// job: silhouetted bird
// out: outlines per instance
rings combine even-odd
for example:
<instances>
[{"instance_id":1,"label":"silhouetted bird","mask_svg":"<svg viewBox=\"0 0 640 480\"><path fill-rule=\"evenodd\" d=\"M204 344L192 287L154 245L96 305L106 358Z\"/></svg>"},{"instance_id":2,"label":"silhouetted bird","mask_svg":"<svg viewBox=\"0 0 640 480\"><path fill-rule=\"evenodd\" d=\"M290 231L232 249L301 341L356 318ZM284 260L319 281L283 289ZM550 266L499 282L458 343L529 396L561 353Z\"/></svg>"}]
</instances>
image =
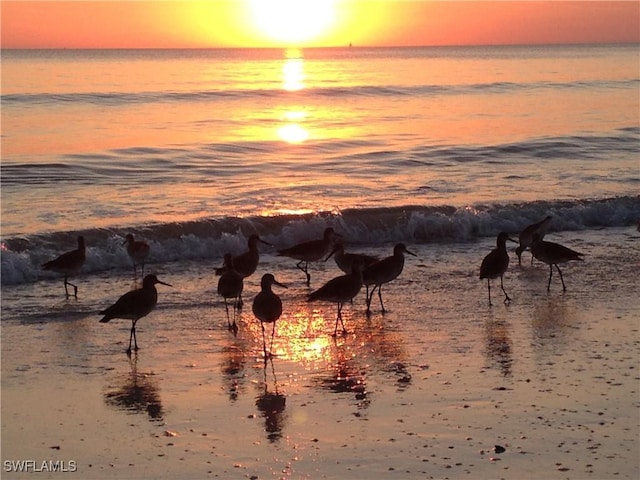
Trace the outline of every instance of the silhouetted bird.
<instances>
[{"instance_id":1,"label":"silhouetted bird","mask_svg":"<svg viewBox=\"0 0 640 480\"><path fill-rule=\"evenodd\" d=\"M394 246L393 255L392 255L370 265L364 269L363 276L363 281L367 288L367 296L366 300L367 314L370 315L370 305L376 289L378 290L378 296L383 314L386 312L382 299L381 290L382 285L390 282L396 278L402 273L405 259L404 254L409 254L416 257L414 253L409 251L403 243L399 243ZM369 293L368 286L374 285Z\"/></svg>"},{"instance_id":2,"label":"silhouetted bird","mask_svg":"<svg viewBox=\"0 0 640 480\"><path fill-rule=\"evenodd\" d=\"M248 239L248 250L241 254L232 257L233 265L236 272L240 274L243 278L247 278L255 272L259 263L259 257L258 242L271 246L271 244L263 240L256 234L251 234ZM215 270L216 275L222 275L226 270L226 265ZM238 302L238 308L242 308L243 304L242 296L240 295Z\"/></svg>"},{"instance_id":3,"label":"silhouetted bird","mask_svg":"<svg viewBox=\"0 0 640 480\"><path fill-rule=\"evenodd\" d=\"M552 277L553 267L555 265L559 273L564 291L566 291L566 287L563 278L562 273L558 265L560 263L565 263L574 260L579 261L583 261L582 254L562 245L552 242L542 240L536 235L530 247L532 253L535 258L549 265L550 269L547 291L549 291Z\"/></svg>"},{"instance_id":4,"label":"silhouetted bird","mask_svg":"<svg viewBox=\"0 0 640 480\"><path fill-rule=\"evenodd\" d=\"M228 330L236 334L238 330L236 319L236 312L239 308L239 299L243 290L243 277L235 269L233 262L233 256L228 253L224 255L224 266L225 270L219 278L217 290L219 295L223 297L224 301L228 324ZM233 299L233 322L230 321L227 299Z\"/></svg>"},{"instance_id":5,"label":"silhouetted bird","mask_svg":"<svg viewBox=\"0 0 640 480\"><path fill-rule=\"evenodd\" d=\"M331 252L325 259L326 262L331 256L334 256L335 261L340 270L347 274L351 273L354 262L358 261L366 268L380 259L375 257L363 254L355 253L346 253L344 245L342 242L337 242L334 246Z\"/></svg>"},{"instance_id":6,"label":"silhouetted bird","mask_svg":"<svg viewBox=\"0 0 640 480\"><path fill-rule=\"evenodd\" d=\"M127 234L125 240L122 245L127 244L127 252L131 259L132 259L134 271L134 280L137 279L137 265L141 265L141 277L144 277L144 269L146 258L149 256L150 248L146 242L138 240L134 240L134 236L131 234Z\"/></svg>"},{"instance_id":7,"label":"silhouetted bird","mask_svg":"<svg viewBox=\"0 0 640 480\"><path fill-rule=\"evenodd\" d=\"M272 285L277 285L284 288L288 287L278 282L273 275L269 274L264 274L261 280L261 290L254 299L252 309L254 314L261 324L263 340L263 346L266 362L271 353L275 331L275 326L276 322L280 317L283 310L282 302L279 296L272 291ZM268 353L266 346L265 330L264 323L272 323L272 330L270 347Z\"/></svg>"},{"instance_id":8,"label":"silhouetted bird","mask_svg":"<svg viewBox=\"0 0 640 480\"><path fill-rule=\"evenodd\" d=\"M509 256L506 247L507 240L517 243L515 240L511 239L506 232L501 232L497 237L497 247L484 257L480 269L480 279L487 279L488 292L489 298L489 305L492 305L491 301L490 280L500 277L500 285L505 297L504 303L510 302L511 300L504 288L503 283L503 276L507 269L509 264Z\"/></svg>"},{"instance_id":9,"label":"silhouetted bird","mask_svg":"<svg viewBox=\"0 0 640 480\"><path fill-rule=\"evenodd\" d=\"M67 252L52 260L42 265L42 269L64 274L64 279L65 293L67 298L70 296L68 292L67 285L74 287L74 294L73 296L77 298L77 286L67 281L70 275L78 274L86 259L86 250L84 236L78 236L78 248L74 250Z\"/></svg>"},{"instance_id":10,"label":"silhouetted bird","mask_svg":"<svg viewBox=\"0 0 640 480\"><path fill-rule=\"evenodd\" d=\"M351 273L334 278L330 280L324 285L312 293L308 297L308 302L319 300L337 303L337 316L333 336L337 335L338 322L342 323L343 334L347 333L341 314L344 303L351 301L359 292L363 286L362 265L360 262L354 262Z\"/></svg>"},{"instance_id":11,"label":"silhouetted bird","mask_svg":"<svg viewBox=\"0 0 640 480\"><path fill-rule=\"evenodd\" d=\"M155 287L156 284L171 286L170 284L160 281L155 274L150 274L144 277L142 287L138 289L130 291L121 296L114 304L100 313L105 316L99 321L104 324L114 318L127 319L132 320L132 326L130 332L129 346L126 353L131 354L131 343L133 338L136 352L138 349L136 334L136 324L139 319L146 316L156 307L157 301L157 291Z\"/></svg>"},{"instance_id":12,"label":"silhouetted bird","mask_svg":"<svg viewBox=\"0 0 640 480\"><path fill-rule=\"evenodd\" d=\"M521 256L524 251L529 248L533 240L534 235L537 234L542 239L546 233L552 220L552 216L548 216L541 221L525 227L519 235L519 245L515 250L518 257L519 266L521 263ZM531 261L533 263L533 255Z\"/></svg>"},{"instance_id":13,"label":"silhouetted bird","mask_svg":"<svg viewBox=\"0 0 640 480\"><path fill-rule=\"evenodd\" d=\"M286 256L300 261L295 266L305 273L307 285L310 286L310 275L308 271L308 263L321 260L328 254L336 238L340 238L340 235L336 234L333 228L329 227L324 230L323 238L318 240L307 241L279 251L278 254L282 256Z\"/></svg>"}]
</instances>

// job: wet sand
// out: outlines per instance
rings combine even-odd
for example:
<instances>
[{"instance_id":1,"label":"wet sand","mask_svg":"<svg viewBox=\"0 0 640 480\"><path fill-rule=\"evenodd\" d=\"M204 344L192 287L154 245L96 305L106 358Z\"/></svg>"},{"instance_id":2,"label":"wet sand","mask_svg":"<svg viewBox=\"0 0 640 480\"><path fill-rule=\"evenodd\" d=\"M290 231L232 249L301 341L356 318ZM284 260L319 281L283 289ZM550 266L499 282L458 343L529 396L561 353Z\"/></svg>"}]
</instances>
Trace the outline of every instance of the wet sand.
<instances>
[{"instance_id":1,"label":"wet sand","mask_svg":"<svg viewBox=\"0 0 640 480\"><path fill-rule=\"evenodd\" d=\"M3 289L2 360L2 478L41 478L343 478L487 478L578 479L637 478L640 473L638 395L640 286L630 279L637 271L640 253L627 232L582 234L579 244L591 259L563 268L568 290L563 293L556 276L550 293L546 293L547 267L539 263L530 266L527 253L520 269L514 256L504 283L514 301L505 306L496 287L493 308L486 304L486 284L477 280L478 263L493 243L409 246L420 258L409 258L402 276L383 290L387 313L382 315L374 297L372 317L365 317L363 293L344 312L349 335L332 339L335 305L307 304L303 275L288 260L265 253L261 266L291 287L280 291L286 309L277 327L273 360L263 364L261 328L250 312L250 302L259 289L259 274L248 279L244 307L237 337L227 332L224 305L216 296L209 265L163 265L157 276L175 285L173 289L159 286L159 308L138 324L139 353L127 358L129 320L99 325L97 311L117 298L128 278L82 277L78 301L60 299L61 281ZM629 261L607 267L607 241L621 251L631 246ZM338 274L331 262L312 269L312 287ZM21 304L22 318L12 317L15 304ZM382 247L368 250L379 255Z\"/></svg>"}]
</instances>

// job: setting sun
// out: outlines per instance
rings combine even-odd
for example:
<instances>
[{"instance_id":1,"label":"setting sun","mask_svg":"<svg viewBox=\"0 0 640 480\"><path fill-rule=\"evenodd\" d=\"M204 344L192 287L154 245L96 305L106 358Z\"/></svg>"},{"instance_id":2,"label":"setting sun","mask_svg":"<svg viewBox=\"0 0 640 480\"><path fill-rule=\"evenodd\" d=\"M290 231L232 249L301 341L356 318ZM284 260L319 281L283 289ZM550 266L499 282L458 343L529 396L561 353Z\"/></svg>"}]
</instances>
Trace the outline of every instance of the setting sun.
<instances>
[{"instance_id":1,"label":"setting sun","mask_svg":"<svg viewBox=\"0 0 640 480\"><path fill-rule=\"evenodd\" d=\"M289 44L299 44L313 40L330 29L335 17L334 0L248 0L253 17L257 28L272 40Z\"/></svg>"}]
</instances>

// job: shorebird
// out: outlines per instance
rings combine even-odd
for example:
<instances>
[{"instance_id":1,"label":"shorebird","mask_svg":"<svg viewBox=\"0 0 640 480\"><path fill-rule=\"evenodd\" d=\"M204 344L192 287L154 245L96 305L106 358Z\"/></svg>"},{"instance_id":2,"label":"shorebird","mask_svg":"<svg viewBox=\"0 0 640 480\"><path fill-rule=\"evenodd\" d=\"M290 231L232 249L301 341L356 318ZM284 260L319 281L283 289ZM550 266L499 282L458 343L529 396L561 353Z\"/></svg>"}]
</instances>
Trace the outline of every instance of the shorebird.
<instances>
[{"instance_id":1,"label":"shorebird","mask_svg":"<svg viewBox=\"0 0 640 480\"><path fill-rule=\"evenodd\" d=\"M363 276L363 281L366 286L366 297L367 315L370 315L370 305L376 289L378 290L378 295L380 302L382 313L386 312L382 299L381 290L382 285L390 282L399 276L403 270L404 264L404 253L416 256L416 254L408 250L403 243L399 243L394 246L393 255L385 258L374 263L364 269ZM374 285L370 292L368 287Z\"/></svg>"},{"instance_id":2,"label":"shorebird","mask_svg":"<svg viewBox=\"0 0 640 480\"><path fill-rule=\"evenodd\" d=\"M233 256L228 253L224 255L224 270L218 281L217 293L223 297L224 301L228 324L228 330L236 334L238 330L236 322L236 310L239 309L239 298L243 290L243 277L235 269L233 262ZM233 299L233 323L230 322L227 299Z\"/></svg>"},{"instance_id":3,"label":"shorebird","mask_svg":"<svg viewBox=\"0 0 640 480\"><path fill-rule=\"evenodd\" d=\"M343 334L347 333L341 314L344 303L349 302L358 294L362 287L363 283L362 265L359 261L353 264L352 272L332 279L320 288L308 295L308 302L319 300L337 303L337 315L333 337L337 336L338 322L342 323Z\"/></svg>"},{"instance_id":4,"label":"shorebird","mask_svg":"<svg viewBox=\"0 0 640 480\"><path fill-rule=\"evenodd\" d=\"M258 242L271 246L271 244L261 239L258 234L251 234L248 239L248 250L241 254L232 257L233 262L233 266L236 272L240 274L243 278L247 278L255 272L259 263L259 257ZM215 272L216 275L222 275L226 270L226 266L218 268ZM241 295L238 301L238 308L242 308L243 303Z\"/></svg>"},{"instance_id":5,"label":"shorebird","mask_svg":"<svg viewBox=\"0 0 640 480\"><path fill-rule=\"evenodd\" d=\"M308 272L308 262L318 261L325 257L330 250L336 238L342 238L330 226L324 230L323 238L318 240L307 241L279 251L278 254L282 256L286 256L300 261L295 265L306 274L307 286L310 286L310 275Z\"/></svg>"},{"instance_id":6,"label":"shorebird","mask_svg":"<svg viewBox=\"0 0 640 480\"><path fill-rule=\"evenodd\" d=\"M529 248L533 240L533 237L536 233L542 240L547 231L552 219L551 215L546 217L546 218L539 222L526 226L519 235L519 245L516 249L519 265L521 265L521 256L524 251ZM531 260L533 263L533 255Z\"/></svg>"},{"instance_id":7,"label":"shorebird","mask_svg":"<svg viewBox=\"0 0 640 480\"><path fill-rule=\"evenodd\" d=\"M480 279L487 279L488 292L489 298L489 305L491 306L490 280L500 277L500 286L505 296L504 303L509 303L511 300L504 288L503 283L503 276L507 269L509 264L509 255L507 251L506 244L507 240L517 243L518 242L510 238L508 233L502 232L497 235L497 247L485 256L481 264L480 271Z\"/></svg>"},{"instance_id":8,"label":"shorebird","mask_svg":"<svg viewBox=\"0 0 640 480\"><path fill-rule=\"evenodd\" d=\"M332 256L334 256L335 261L340 270L347 274L351 273L354 262L358 261L362 263L363 268L366 268L379 260L378 258L364 254L352 253L345 253L345 248L343 242L337 242L334 246L330 254L323 260L326 261Z\"/></svg>"},{"instance_id":9,"label":"shorebird","mask_svg":"<svg viewBox=\"0 0 640 480\"><path fill-rule=\"evenodd\" d=\"M268 273L263 275L261 282L261 291L254 299L252 309L254 314L261 324L263 340L263 347L265 358L265 365L271 353L275 331L275 322L280 318L283 309L280 297L272 291L272 285L277 285L284 288L288 287L278 282L272 274ZM266 347L265 328L264 323L272 323L272 330L270 347L268 353Z\"/></svg>"},{"instance_id":10,"label":"shorebird","mask_svg":"<svg viewBox=\"0 0 640 480\"><path fill-rule=\"evenodd\" d=\"M547 291L549 291L552 277L553 267L555 265L559 273L563 288L563 291L567 291L564 283L563 276L558 264L574 260L579 261L583 261L582 256L585 255L562 245L553 242L543 241L539 236L535 235L530 247L531 251L534 257L550 266L550 272L548 282Z\"/></svg>"},{"instance_id":11,"label":"shorebird","mask_svg":"<svg viewBox=\"0 0 640 480\"><path fill-rule=\"evenodd\" d=\"M160 284L170 286L170 284L160 281L155 274L150 274L144 277L142 287L138 289L130 291L121 296L112 306L100 312L104 316L99 323L105 323L115 318L126 319L132 320L132 326L130 332L129 346L126 354L131 355L131 342L133 338L136 352L138 349L136 334L136 324L139 319L146 316L156 307L157 301L157 291L155 285Z\"/></svg>"},{"instance_id":12,"label":"shorebird","mask_svg":"<svg viewBox=\"0 0 640 480\"><path fill-rule=\"evenodd\" d=\"M141 277L144 277L144 268L146 259L149 255L150 249L149 245L145 242L140 240L136 241L132 234L127 234L125 240L122 244L123 245L127 244L127 252L133 262L134 274L134 280L137 279L137 265L141 264Z\"/></svg>"},{"instance_id":13,"label":"shorebird","mask_svg":"<svg viewBox=\"0 0 640 480\"><path fill-rule=\"evenodd\" d=\"M86 259L86 250L84 236L78 236L78 248L74 250L64 253L55 259L45 263L40 267L44 270L50 270L55 272L64 274L64 279L65 293L67 298L70 296L68 292L67 285L74 287L74 292L73 296L77 298L77 286L67 281L70 275L78 274Z\"/></svg>"}]
</instances>

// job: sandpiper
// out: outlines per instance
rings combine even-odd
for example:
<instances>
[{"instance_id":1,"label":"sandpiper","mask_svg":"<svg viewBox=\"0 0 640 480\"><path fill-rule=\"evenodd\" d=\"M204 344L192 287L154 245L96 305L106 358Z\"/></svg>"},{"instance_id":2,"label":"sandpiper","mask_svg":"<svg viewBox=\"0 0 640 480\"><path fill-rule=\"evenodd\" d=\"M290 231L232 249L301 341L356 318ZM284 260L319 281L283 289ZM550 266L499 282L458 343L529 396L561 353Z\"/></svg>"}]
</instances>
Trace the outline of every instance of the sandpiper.
<instances>
[{"instance_id":1,"label":"sandpiper","mask_svg":"<svg viewBox=\"0 0 640 480\"><path fill-rule=\"evenodd\" d=\"M144 268L146 259L150 253L150 248L147 242L139 240L134 240L134 236L131 234L127 234L122 245L127 245L127 252L131 259L132 259L134 271L134 280L137 279L137 265L141 265L141 277L144 277Z\"/></svg>"},{"instance_id":2,"label":"sandpiper","mask_svg":"<svg viewBox=\"0 0 640 480\"><path fill-rule=\"evenodd\" d=\"M485 256L481 264L480 271L480 279L487 279L488 292L489 298L489 305L492 305L491 301L490 280L500 277L500 286L505 296L504 303L509 303L511 300L504 288L503 283L503 276L507 269L509 264L509 255L507 251L506 244L507 240L517 243L518 242L510 238L508 233L504 232L500 232L497 237L497 247Z\"/></svg>"},{"instance_id":3,"label":"sandpiper","mask_svg":"<svg viewBox=\"0 0 640 480\"><path fill-rule=\"evenodd\" d=\"M307 286L310 286L310 275L308 271L308 263L321 260L326 256L332 247L336 238L340 238L333 228L329 227L324 230L323 239L309 241L297 244L293 246L279 251L278 255L285 256L298 260L296 267L303 271L306 276Z\"/></svg>"},{"instance_id":4,"label":"sandpiper","mask_svg":"<svg viewBox=\"0 0 640 480\"><path fill-rule=\"evenodd\" d=\"M254 299L252 309L254 314L261 324L263 340L263 348L266 362L271 353L275 331L276 320L280 319L283 309L282 302L279 296L272 291L272 285L277 285L283 288L287 288L286 286L278 282L272 274L268 273L263 275L261 282L261 290ZM272 323L272 331L269 351L267 352L264 323Z\"/></svg>"},{"instance_id":5,"label":"sandpiper","mask_svg":"<svg viewBox=\"0 0 640 480\"><path fill-rule=\"evenodd\" d=\"M84 236L77 236L78 245L77 249L64 253L55 259L45 263L41 266L43 270L50 270L55 272L64 274L64 280L65 292L67 299L70 295L68 292L67 285L74 287L74 292L73 296L77 298L77 293L78 289L76 285L69 282L68 281L69 276L78 273L85 262L86 258L86 250Z\"/></svg>"},{"instance_id":6,"label":"sandpiper","mask_svg":"<svg viewBox=\"0 0 640 480\"><path fill-rule=\"evenodd\" d=\"M519 235L519 245L516 249L519 265L521 265L521 255L532 243L534 234L536 234L542 239L546 233L552 220L552 216L547 216L546 218L539 222L526 226ZM531 260L533 263L533 255Z\"/></svg>"},{"instance_id":7,"label":"sandpiper","mask_svg":"<svg viewBox=\"0 0 640 480\"><path fill-rule=\"evenodd\" d=\"M129 346L126 354L131 355L131 343L133 338L136 352L138 349L136 334L136 324L139 319L147 315L156 307L157 301L157 291L155 287L156 284L171 286L170 284L160 281L155 274L150 274L144 277L142 287L138 289L130 291L121 296L112 306L100 312L104 317L99 321L104 324L114 318L127 319L132 320L132 326L130 332Z\"/></svg>"},{"instance_id":8,"label":"sandpiper","mask_svg":"<svg viewBox=\"0 0 640 480\"><path fill-rule=\"evenodd\" d=\"M574 260L579 261L583 261L584 254L575 251L562 245L553 242L543 241L539 236L535 235L530 247L532 254L535 258L549 265L550 269L547 290L549 292L552 277L553 267L555 265L559 273L563 288L563 292L567 290L563 279L562 273L558 265L560 263L565 263Z\"/></svg>"},{"instance_id":9,"label":"sandpiper","mask_svg":"<svg viewBox=\"0 0 640 480\"><path fill-rule=\"evenodd\" d=\"M347 333L341 314L344 303L349 302L358 294L362 287L363 283L362 264L359 262L354 262L351 273L334 278L330 280L324 285L312 293L308 297L308 302L319 300L337 303L337 316L333 336L337 336L338 321L342 324L343 334Z\"/></svg>"},{"instance_id":10,"label":"sandpiper","mask_svg":"<svg viewBox=\"0 0 640 480\"><path fill-rule=\"evenodd\" d=\"M363 281L367 288L366 297L367 315L370 315L370 306L375 290L378 289L378 295L382 311L382 314L386 312L382 299L381 290L382 285L390 282L399 276L403 270L404 264L404 253L416 256L416 254L408 250L403 243L399 243L394 246L393 255L385 258L374 263L365 268L363 274ZM374 285L370 292L368 286Z\"/></svg>"}]
</instances>

